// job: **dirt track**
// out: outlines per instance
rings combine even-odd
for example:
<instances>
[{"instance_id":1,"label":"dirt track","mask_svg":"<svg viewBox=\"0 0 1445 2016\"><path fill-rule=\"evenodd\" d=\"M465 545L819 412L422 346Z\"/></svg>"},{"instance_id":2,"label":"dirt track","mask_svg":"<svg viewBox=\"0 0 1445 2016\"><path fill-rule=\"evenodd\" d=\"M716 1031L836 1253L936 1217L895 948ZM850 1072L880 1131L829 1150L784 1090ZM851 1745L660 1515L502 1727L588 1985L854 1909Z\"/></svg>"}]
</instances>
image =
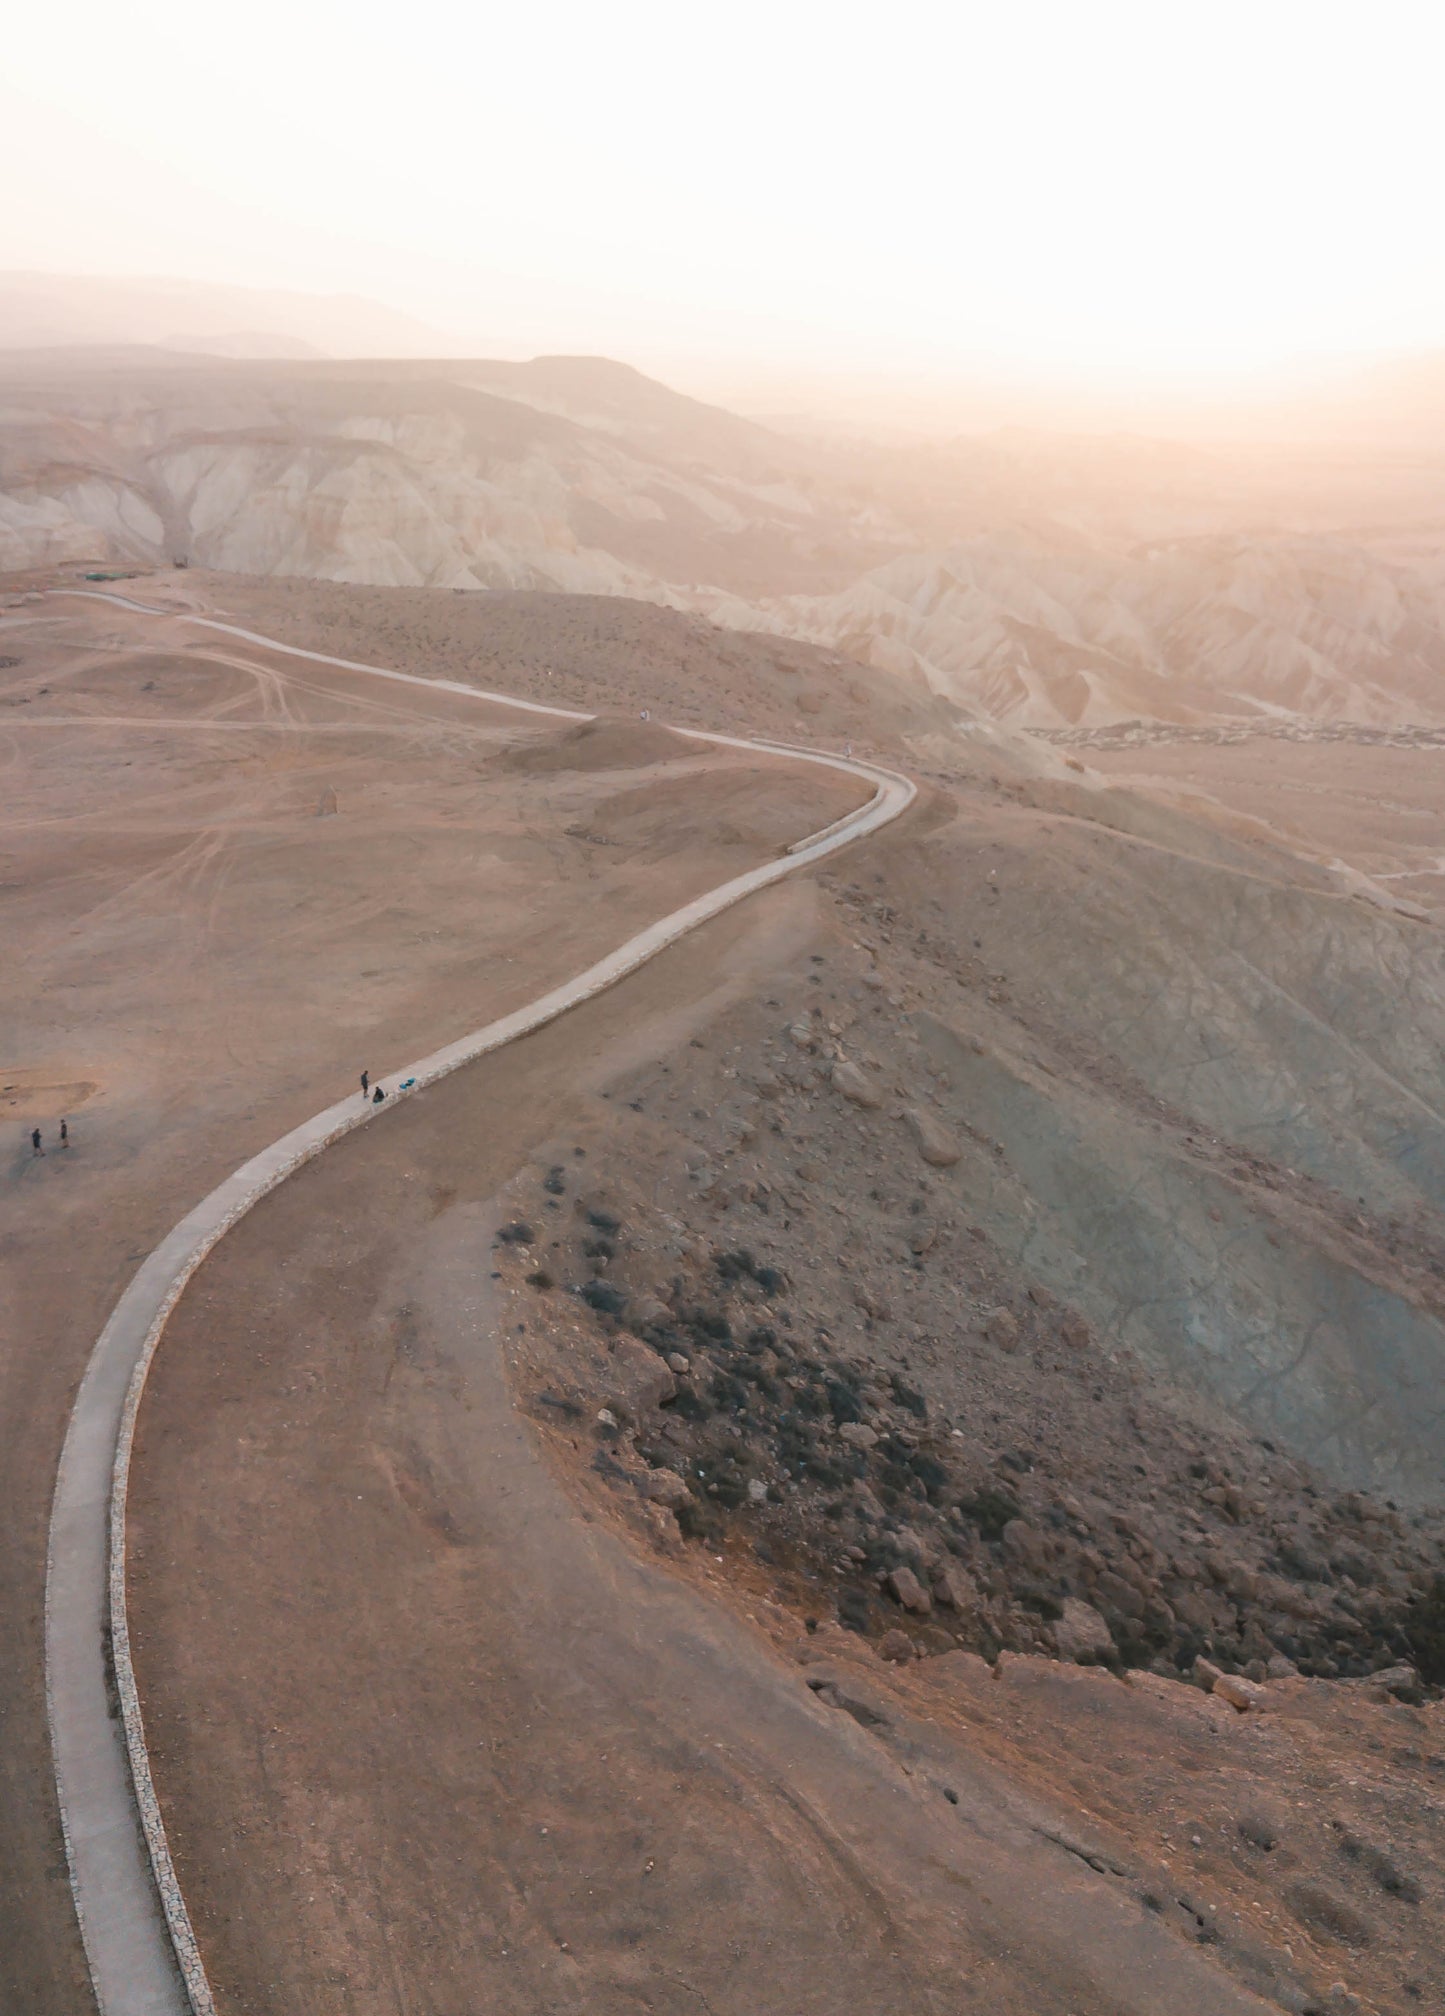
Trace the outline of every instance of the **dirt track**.
<instances>
[{"instance_id":1,"label":"dirt track","mask_svg":"<svg viewBox=\"0 0 1445 2016\"><path fill-rule=\"evenodd\" d=\"M1243 2012L1260 2006L1038 1832L1036 1813L1007 1803L999 1782L956 1750L910 1777L810 1695L798 1674L714 1608L575 1515L509 1407L489 1282L492 1190L617 1071L674 1041L796 949L808 892L786 891L721 922L565 1023L430 1090L369 1135L346 1140L259 1207L207 1262L175 1316L147 1400L135 1475L133 1613L159 1783L182 1876L224 2010L688 2009L834 2011L858 1999L892 2010Z\"/></svg>"},{"instance_id":2,"label":"dirt track","mask_svg":"<svg viewBox=\"0 0 1445 2016\"><path fill-rule=\"evenodd\" d=\"M7 1940L0 1964L0 2005L37 2013L83 2008L88 1995L55 1817L44 1731L40 1626L45 1522L63 1422L92 1341L134 1263L181 1211L247 1154L346 1089L363 1062L375 1073L531 997L679 899L711 885L854 802L825 772L798 779L682 748L669 777L648 763L649 802L636 802L640 773L578 766L521 789L494 760L517 740L517 724L466 699L386 694L346 674L270 662L265 652L178 652L170 633L111 609L6 628L7 648L22 659L0 686L0 759L5 766L3 931L19 978L5 1000L0 1115L11 1122L2 1328L21 1345L4 1359L6 1553L3 1564L6 1827L0 1849ZM25 1134L39 1121L50 1149L34 1160ZM70 1117L72 1148L54 1145L59 1116Z\"/></svg>"},{"instance_id":3,"label":"dirt track","mask_svg":"<svg viewBox=\"0 0 1445 2016\"><path fill-rule=\"evenodd\" d=\"M870 1735L829 1701L828 1766L804 1821L771 1788L819 1736L798 1673L563 1508L522 1443L494 1430L501 1398L480 1348L492 1289L486 1205L500 1179L548 1132L565 1160L604 1079L640 1129L659 1120L724 1165L742 1103L765 1134L775 1199L808 1182L807 1255L830 1280L814 1314L842 1336L863 1323L843 1262L895 1304L870 1348L991 1379L973 1319L1002 1297L1037 1329L1036 1286L1079 1298L1111 1348L1122 1333L1188 1392L1202 1369L1190 1337L1228 1335L1243 1244L1274 1342L1360 1278L1389 1283L1341 1346L1427 1332L1431 1302L1439 1012L1433 935L1343 896L1330 877L1247 834L1188 824L1120 794L1021 783L1007 760L964 747L961 812L942 801L868 858L816 928L878 960L877 990L823 1012L900 1097L935 1100L967 1146L928 1197L936 1245L885 1285L902 1164L845 1110L846 1157L828 1150L823 1064L800 1059L789 1025L820 1002L799 889L754 904L571 1025L587 1056L558 1059L547 1036L386 1119L396 1155L354 1142L267 1203L196 1281L158 1368L139 1457L136 1609L163 1794L218 1983L240 2008L468 2011L481 1981L501 2007L701 2007L832 2009L860 1999L964 2007L961 1969L1001 2008L1164 2009L1119 1890L1038 1831L1060 1797L1093 1806L1085 1848L1131 1869L1132 1912L1164 1857L1171 1979L1208 1978L1216 1933L1243 1981L1306 1977L1320 2006L1336 1978L1400 2016L1437 1990L1431 1819L1440 1708L1376 1704L1366 1682L1290 1681L1301 1705L1240 1725L1178 1681L1144 1712L1120 1683L1033 1657L989 1669L947 1652L898 1676L843 1647L832 1697L882 1712ZM523 849L500 833L487 860L495 912L464 906L477 784L459 747L378 751L328 720L328 755L260 798L245 848L207 801L175 802L174 833L143 832L159 853L211 836L162 891L176 945L156 986L87 1003L61 966L37 967L36 1018L73 1004L77 1030L113 1027L126 1072L107 1078L62 1044L20 1089L42 1114L102 1083L86 1124L110 1155L87 1204L143 1248L213 1174L323 1097L342 1014L409 1029L497 987L504 929L546 954L514 890L555 862L557 912L615 931L632 886L713 858L736 796L689 770L659 812L648 775L527 772L549 815ZM391 825L358 864L342 846L303 926L346 980L342 1001L277 999L239 951L275 927L277 892L314 886L314 837L347 821L355 792ZM132 779L112 740L96 739L94 771L136 802L80 864L90 879L176 799L177 770ZM52 1879L53 1948L22 1941L5 1961L17 2008L64 2009L67 1923ZM406 906L357 911L395 883L396 861L441 883L461 925L452 944L429 941ZM272 754L306 751L254 683L256 749L220 713L205 764L244 749L249 792ZM748 1074L780 1081L755 1098L716 1036L718 974L763 1018ZM61 1335L61 1256L95 1257L41 1212L26 1289ZM102 913L81 978L133 976L145 909ZM1071 1992L1029 1898L1087 1901ZM97 739L148 706L187 718L145 680L91 698ZM1051 1368L1044 1344L1001 1359L997 1378L1047 1413ZM673 1218L734 1241L735 1169ZM1038 1493L1112 1490L1087 1447L1072 1443ZM754 798L726 859L775 843L793 809ZM359 746L337 819L316 820L313 795L343 739ZM180 1087L159 1144L147 1125L189 1043L212 1076ZM265 1074L214 1045L214 1030L250 1001L242 1044L272 1044ZM959 1862L955 1828L1018 1878L1001 1898ZM1284 1806L1271 1890L1249 1826L1268 1803ZM70 1382L91 1334L76 1332L73 1359L24 1359L9 1377ZM901 1787L922 1869L873 1822ZM43 1201L82 1176L52 1157L14 1172ZM1392 1855L1425 1880L1424 1908L1369 1873ZM861 1795L869 1818L867 1896L847 1855ZM732 1683L709 1694L675 1648L689 1642ZM333 1016L293 1081L286 1036ZM1080 1147L1076 1187L1058 1183L1061 1114ZM467 972L451 961L495 920L495 952ZM60 960L38 899L26 924L40 960ZM113 1129L124 1084L141 1087L123 1154ZM1352 1604L1359 1592L1338 1580L1309 1584L1309 1602ZM576 1734L603 1713L617 1739L593 1756ZM1133 1309L1143 1276L1161 1284L1155 1327ZM1277 1504L1239 1540L1271 1548ZM1088 1982L1092 1965L1122 1970L1112 2000ZM666 1636L629 1636L622 1601ZM938 1831L938 1775L961 1802ZM1137 1210L1157 1165L1164 1210ZM16 728L11 760L53 731ZM69 804L62 769L39 810ZM213 1787L236 1817L217 1832Z\"/></svg>"}]
</instances>

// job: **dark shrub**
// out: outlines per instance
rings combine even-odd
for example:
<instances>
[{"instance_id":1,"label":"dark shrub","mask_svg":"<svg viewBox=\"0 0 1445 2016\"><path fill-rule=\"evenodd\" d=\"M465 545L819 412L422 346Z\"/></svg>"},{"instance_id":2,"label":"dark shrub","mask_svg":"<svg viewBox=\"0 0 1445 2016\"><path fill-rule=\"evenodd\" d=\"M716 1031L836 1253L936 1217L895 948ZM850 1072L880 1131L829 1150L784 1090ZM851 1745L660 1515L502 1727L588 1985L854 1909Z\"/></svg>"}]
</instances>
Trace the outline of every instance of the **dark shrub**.
<instances>
[{"instance_id":1,"label":"dark shrub","mask_svg":"<svg viewBox=\"0 0 1445 2016\"><path fill-rule=\"evenodd\" d=\"M581 1298L598 1313L619 1317L625 1309L627 1297L613 1285L601 1280L592 1280L585 1284L580 1291Z\"/></svg>"},{"instance_id":2,"label":"dark shrub","mask_svg":"<svg viewBox=\"0 0 1445 2016\"><path fill-rule=\"evenodd\" d=\"M978 1529L983 1539L997 1541L1010 1521L1020 1516L1020 1506L1010 1495L990 1487L986 1487L960 1501L960 1510Z\"/></svg>"}]
</instances>

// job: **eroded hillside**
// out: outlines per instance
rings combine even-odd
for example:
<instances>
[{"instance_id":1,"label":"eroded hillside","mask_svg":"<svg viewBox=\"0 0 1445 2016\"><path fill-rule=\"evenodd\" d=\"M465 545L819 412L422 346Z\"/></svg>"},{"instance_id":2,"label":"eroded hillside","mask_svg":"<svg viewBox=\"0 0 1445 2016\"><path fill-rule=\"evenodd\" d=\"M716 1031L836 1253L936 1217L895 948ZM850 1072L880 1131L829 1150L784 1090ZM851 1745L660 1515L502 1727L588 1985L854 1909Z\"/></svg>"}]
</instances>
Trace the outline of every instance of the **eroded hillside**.
<instances>
[{"instance_id":1,"label":"eroded hillside","mask_svg":"<svg viewBox=\"0 0 1445 2016\"><path fill-rule=\"evenodd\" d=\"M647 598L737 629L809 640L987 717L1040 725L1297 717L1436 724L1445 654L1445 580L1439 564L1439 453L1200 450L1125 437L1038 437L1011 431L911 448L797 439L677 393L605 358L328 363L220 361L121 351L92 359L84 352L13 353L0 361L0 567L173 562L253 575L462 591L544 590Z\"/></svg>"}]
</instances>

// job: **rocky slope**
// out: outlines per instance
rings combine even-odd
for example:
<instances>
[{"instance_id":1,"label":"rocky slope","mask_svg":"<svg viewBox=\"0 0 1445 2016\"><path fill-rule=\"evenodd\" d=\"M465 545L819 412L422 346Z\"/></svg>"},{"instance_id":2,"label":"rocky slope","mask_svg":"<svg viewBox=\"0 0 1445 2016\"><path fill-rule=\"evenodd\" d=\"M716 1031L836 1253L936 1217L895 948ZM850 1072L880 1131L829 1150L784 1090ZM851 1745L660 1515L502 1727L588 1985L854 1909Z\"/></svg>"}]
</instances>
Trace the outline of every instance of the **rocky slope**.
<instances>
[{"instance_id":1,"label":"rocky slope","mask_svg":"<svg viewBox=\"0 0 1445 2016\"><path fill-rule=\"evenodd\" d=\"M135 1594L149 1725L188 1890L235 2007L421 1984L456 2005L607 2007L768 2007L782 1965L796 2006L906 2008L1021 2010L1410 2010L1440 2006L1442 1566L1445 984L1437 929L1266 826L1110 789L1074 755L958 716L919 687L784 637L713 632L694 614L608 596L461 595L210 574L198 568L147 586L305 645L610 712L597 731L545 728L480 763L461 741L450 816L463 836L516 791L537 816L478 911L473 866L451 924L418 908L415 855L365 881L377 928L330 905L328 929L416 989L415 942L473 963L515 879L520 950L555 965L567 949L526 892L558 844L581 879L585 930L606 925L598 878L633 862L648 879L757 811L734 783L613 772L668 748L638 712L885 750L925 787L899 827L730 916L522 1049L406 1103L267 1200L211 1258L154 1369L137 1470ZM175 664L125 664L140 618L39 597L6 609L11 740L121 731L138 757L187 689ZM343 778L338 820L268 750L263 780L348 868L390 831ZM1375 818L1412 829L1438 816L1431 748L1374 771ZM272 868L254 943L325 976L307 933L276 936L285 887ZM306 719L317 667L251 693L270 744L279 688ZM56 685L56 614L84 610L87 660ZM775 779L763 841L794 832L795 786ZM847 1885L787 1889L800 1854ZM212 943L218 914L204 878L191 892ZM1044 1993L1032 1972L1041 1949L1063 1958ZM958 1943L964 1904L992 1944ZM1302 754L1269 742L1268 774ZM234 1084L272 1083L232 1056Z\"/></svg>"},{"instance_id":2,"label":"rocky slope","mask_svg":"<svg viewBox=\"0 0 1445 2016\"><path fill-rule=\"evenodd\" d=\"M946 1799L959 1756L989 1755L1019 1787L1071 1800L1073 1852L1277 2009L1406 2011L1439 2000L1439 1688L1445 1684L1445 1559L1438 1382L1445 1346L1439 1121L1432 1105L1440 996L1435 933L1363 903L1267 843L1019 770L999 744L938 769L911 827L821 877L813 926L768 989L719 1009L631 1071L543 1148L511 1189L489 1266L507 1300L513 1392L578 1496L799 1660L799 1682Z\"/></svg>"}]
</instances>

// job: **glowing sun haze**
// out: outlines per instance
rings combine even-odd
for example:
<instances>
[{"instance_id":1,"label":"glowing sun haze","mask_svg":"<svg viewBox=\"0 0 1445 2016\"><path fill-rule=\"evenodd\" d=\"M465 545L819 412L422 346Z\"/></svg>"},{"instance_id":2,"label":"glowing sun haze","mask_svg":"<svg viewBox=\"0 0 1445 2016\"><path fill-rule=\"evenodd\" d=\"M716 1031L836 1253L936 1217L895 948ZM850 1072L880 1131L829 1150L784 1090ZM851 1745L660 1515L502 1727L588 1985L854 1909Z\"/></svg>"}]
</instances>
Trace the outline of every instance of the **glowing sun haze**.
<instances>
[{"instance_id":1,"label":"glowing sun haze","mask_svg":"<svg viewBox=\"0 0 1445 2016\"><path fill-rule=\"evenodd\" d=\"M440 326L461 348L603 350L654 367L691 357L849 370L952 369L1001 360L1042 373L1232 374L1301 359L1423 348L1445 342L1441 85L1445 16L1436 4L1227 4L793 5L744 0L723 9L644 0L477 8L426 1L253 0L243 11L143 0L125 6L21 0L8 14L0 98L0 265L61 272L142 273L375 296Z\"/></svg>"}]
</instances>

